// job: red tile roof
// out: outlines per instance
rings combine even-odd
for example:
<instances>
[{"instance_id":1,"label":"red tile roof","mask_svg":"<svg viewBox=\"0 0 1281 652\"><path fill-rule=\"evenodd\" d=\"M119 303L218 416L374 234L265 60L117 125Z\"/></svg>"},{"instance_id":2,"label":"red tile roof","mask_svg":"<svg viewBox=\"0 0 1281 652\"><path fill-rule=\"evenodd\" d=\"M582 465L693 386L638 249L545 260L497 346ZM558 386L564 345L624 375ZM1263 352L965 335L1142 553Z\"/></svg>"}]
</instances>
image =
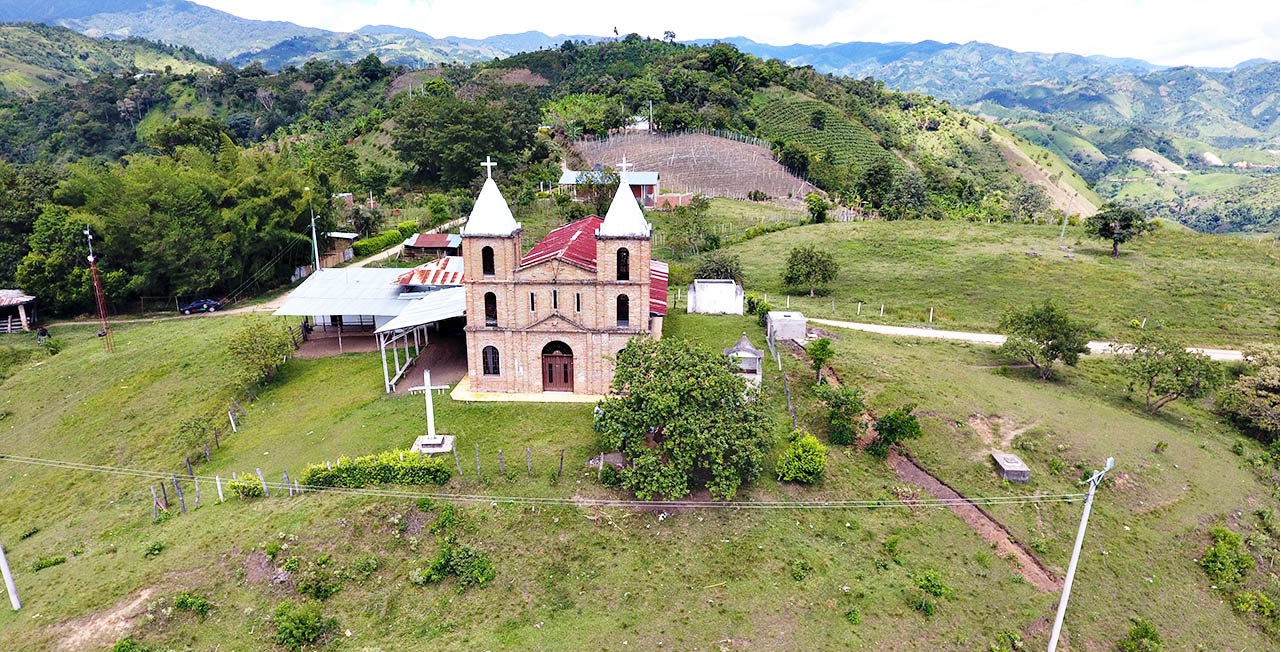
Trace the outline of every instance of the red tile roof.
<instances>
[{"instance_id":1,"label":"red tile roof","mask_svg":"<svg viewBox=\"0 0 1281 652\"><path fill-rule=\"evenodd\" d=\"M426 286L431 285L462 285L464 278L463 259L459 256L445 256L416 267L397 277L395 283L402 285Z\"/></svg>"},{"instance_id":2,"label":"red tile roof","mask_svg":"<svg viewBox=\"0 0 1281 652\"><path fill-rule=\"evenodd\" d=\"M595 216L589 216L553 230L521 259L520 265L525 266L557 258L590 270L596 270L596 246L595 233L603 222L602 218Z\"/></svg>"},{"instance_id":3,"label":"red tile roof","mask_svg":"<svg viewBox=\"0 0 1281 652\"><path fill-rule=\"evenodd\" d=\"M668 281L669 277L668 264L661 261L651 260L650 267L650 314L655 315L665 316L667 312Z\"/></svg>"}]
</instances>

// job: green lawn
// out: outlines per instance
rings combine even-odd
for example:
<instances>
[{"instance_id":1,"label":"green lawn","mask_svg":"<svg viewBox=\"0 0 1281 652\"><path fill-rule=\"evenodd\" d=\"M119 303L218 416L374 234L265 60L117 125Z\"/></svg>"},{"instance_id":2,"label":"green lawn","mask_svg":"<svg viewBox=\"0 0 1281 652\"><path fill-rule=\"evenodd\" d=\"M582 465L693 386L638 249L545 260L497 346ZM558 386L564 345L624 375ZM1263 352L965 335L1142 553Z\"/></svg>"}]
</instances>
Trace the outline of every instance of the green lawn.
<instances>
[{"instance_id":1,"label":"green lawn","mask_svg":"<svg viewBox=\"0 0 1281 652\"><path fill-rule=\"evenodd\" d=\"M933 327L994 332L1003 310L1052 298L1080 317L1095 322L1102 338L1125 338L1130 320L1159 324L1195 345L1240 345L1252 342L1275 344L1278 319L1278 252L1271 242L1191 233L1165 229L1122 246L1120 259L1109 258L1110 243L1086 238L1080 227L1069 227L1064 243L1076 251L1070 260L1058 248L1059 226L914 221L890 222L871 221L803 226L760 237L725 250L742 257L748 291L768 294L772 307L786 306L788 290L780 280L789 249L808 244L834 253L842 267L828 297L790 296L791 307L811 316L910 325L928 325L930 307L934 308Z\"/></svg>"},{"instance_id":2,"label":"green lawn","mask_svg":"<svg viewBox=\"0 0 1281 652\"><path fill-rule=\"evenodd\" d=\"M663 516L653 511L522 506L496 500L462 508L461 539L489 552L498 571L493 585L459 592L453 580L420 588L407 581L438 549L429 527L441 510L413 500L328 494L215 504L213 486L202 482L202 506L193 510L194 488L185 482L189 513L153 525L146 479L0 463L0 530L25 603L23 612L0 611L8 649L47 649L72 632L94 631L94 615L142 597L132 632L146 643L181 648L263 649L274 628L268 617L282 600L300 600L288 576L271 577L288 557L332 556L330 567L345 575L359 555L376 554L379 568L366 580L353 575L321 606L339 621L337 640L324 649L661 649L846 649L983 650L1005 629L1023 633L1032 649L1043 646L1057 597L1035 590L948 510L903 508L785 511L690 509ZM1090 363L1052 385L993 370L1003 362L986 349L851 335L838 338L835 366L843 379L868 387L876 410L915 400L927 433L910 448L932 471L968 496L1076 492L1074 465L1096 466L1105 455L1117 455L1120 480L1100 494L1068 624L1074 647L1105 649L1125 632L1130 614L1154 620L1171 649L1263 648L1276 638L1227 606L1192 560L1206 547L1208 523L1227 517L1236 529L1264 536L1252 510L1277 503L1275 475L1254 470L1246 460L1260 451L1196 407L1178 406L1160 418L1147 417L1116 395L1116 380L1105 363ZM184 419L225 410L230 368L216 339L234 328L239 317L215 316L116 327L116 352L104 353L90 325L58 327L65 349L55 357L29 357L30 336L4 336L0 344L24 351L0 383L0 453L184 472L175 434ZM241 432L226 438L199 475L262 472L273 483L311 463L408 445L423 430L422 396L384 396L376 354L353 354L318 360L292 360L249 411ZM484 496L624 497L597 484L583 460L596 451L589 405L459 404L437 396L437 426L458 436L464 472L442 490ZM906 488L882 462L834 448L824 482L810 489L774 482L772 461L743 498L804 500L874 498L889 502ZM1035 471L1034 484L1014 487L996 482L965 419L975 412L1037 425L1014 444ZM1040 509L994 506L990 508L1021 540L1042 539L1048 564L1065 566L1080 505L1047 503ZM671 314L665 333L724 349L746 330L759 346L765 342L754 318ZM785 354L783 362L802 425L824 434L805 363ZM910 606L923 595L913 578L937 570L953 592L929 619ZM771 361L764 388L779 436L790 429L777 366ZM206 619L168 609L184 589L208 595L215 607ZM1246 580L1276 596L1276 577L1264 565ZM65 564L32 572L37 556L67 555ZM1065 458L1068 471L1056 477L1046 470L1051 456ZM116 639L111 633L81 649L103 649ZM285 546L271 564L261 554L272 544ZM509 476L498 476L497 450L503 449ZM562 449L566 450L564 477L552 478ZM524 449L531 450L535 477L525 475ZM886 541L898 541L898 563L886 551ZM152 560L143 555L152 542L164 547ZM475 475L475 447L480 446L483 476ZM1151 452L1158 439L1170 446L1161 456ZM862 616L857 626L844 617L853 608ZM1275 550L1274 536L1256 550Z\"/></svg>"}]
</instances>

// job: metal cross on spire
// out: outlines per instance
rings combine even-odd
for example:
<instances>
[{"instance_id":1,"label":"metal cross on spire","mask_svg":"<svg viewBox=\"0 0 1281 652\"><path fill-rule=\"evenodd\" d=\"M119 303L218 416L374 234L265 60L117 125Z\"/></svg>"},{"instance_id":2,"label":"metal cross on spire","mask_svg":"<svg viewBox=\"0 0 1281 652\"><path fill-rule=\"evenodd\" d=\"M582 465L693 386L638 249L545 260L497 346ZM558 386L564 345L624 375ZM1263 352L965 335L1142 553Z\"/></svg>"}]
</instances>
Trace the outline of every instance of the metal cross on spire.
<instances>
[{"instance_id":1,"label":"metal cross on spire","mask_svg":"<svg viewBox=\"0 0 1281 652\"><path fill-rule=\"evenodd\" d=\"M626 157L624 156L621 163L619 163L616 167L625 175L628 169L634 166L633 164L627 162Z\"/></svg>"},{"instance_id":2,"label":"metal cross on spire","mask_svg":"<svg viewBox=\"0 0 1281 652\"><path fill-rule=\"evenodd\" d=\"M486 168L487 172L487 178L492 179L492 168L498 164L492 161L488 155L485 161L480 165Z\"/></svg>"}]
</instances>

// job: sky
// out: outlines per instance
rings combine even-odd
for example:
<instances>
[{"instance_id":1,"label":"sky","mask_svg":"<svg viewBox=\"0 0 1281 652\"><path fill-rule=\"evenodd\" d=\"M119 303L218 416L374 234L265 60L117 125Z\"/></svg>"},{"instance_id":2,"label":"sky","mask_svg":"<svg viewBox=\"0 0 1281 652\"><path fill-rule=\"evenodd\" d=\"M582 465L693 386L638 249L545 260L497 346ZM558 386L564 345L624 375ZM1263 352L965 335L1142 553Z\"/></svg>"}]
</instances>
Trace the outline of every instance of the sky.
<instances>
[{"instance_id":1,"label":"sky","mask_svg":"<svg viewBox=\"0 0 1281 652\"><path fill-rule=\"evenodd\" d=\"M1281 2L1274 0L1080 0L1047 2L1032 0L725 0L710 2L679 0L618 1L516 0L196 0L202 4L247 18L284 21L336 31L351 31L368 24L386 24L416 29L436 37L455 36L475 38L528 31L556 34L612 35L615 28L623 35L633 32L658 38L671 29L679 40L740 36L775 45L870 41L881 42L934 40L948 42L981 41L1016 50L1139 58L1161 65L1231 66L1251 58L1281 59Z\"/></svg>"}]
</instances>

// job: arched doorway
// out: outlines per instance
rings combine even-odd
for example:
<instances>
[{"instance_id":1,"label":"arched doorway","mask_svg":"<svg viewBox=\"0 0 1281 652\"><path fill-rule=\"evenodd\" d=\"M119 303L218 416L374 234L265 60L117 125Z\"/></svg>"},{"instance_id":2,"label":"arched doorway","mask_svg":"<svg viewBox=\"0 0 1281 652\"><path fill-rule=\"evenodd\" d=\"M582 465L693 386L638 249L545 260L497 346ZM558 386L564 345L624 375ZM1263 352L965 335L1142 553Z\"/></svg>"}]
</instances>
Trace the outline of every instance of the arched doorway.
<instances>
[{"instance_id":1,"label":"arched doorway","mask_svg":"<svg viewBox=\"0 0 1281 652\"><path fill-rule=\"evenodd\" d=\"M573 353L568 345L560 341L551 341L542 350L542 375L544 391L558 391L573 392Z\"/></svg>"}]
</instances>

